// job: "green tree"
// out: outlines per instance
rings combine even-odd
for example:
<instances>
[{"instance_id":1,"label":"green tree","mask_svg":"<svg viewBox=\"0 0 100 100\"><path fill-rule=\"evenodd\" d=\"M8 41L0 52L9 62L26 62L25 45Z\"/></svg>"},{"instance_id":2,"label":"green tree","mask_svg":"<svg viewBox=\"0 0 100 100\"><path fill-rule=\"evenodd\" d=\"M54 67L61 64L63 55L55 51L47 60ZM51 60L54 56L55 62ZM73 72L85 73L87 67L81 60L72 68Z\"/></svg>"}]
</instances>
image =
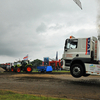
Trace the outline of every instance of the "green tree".
<instances>
[{"instance_id":1,"label":"green tree","mask_svg":"<svg viewBox=\"0 0 100 100\"><path fill-rule=\"evenodd\" d=\"M42 65L42 60L36 59L30 63L35 67Z\"/></svg>"}]
</instances>

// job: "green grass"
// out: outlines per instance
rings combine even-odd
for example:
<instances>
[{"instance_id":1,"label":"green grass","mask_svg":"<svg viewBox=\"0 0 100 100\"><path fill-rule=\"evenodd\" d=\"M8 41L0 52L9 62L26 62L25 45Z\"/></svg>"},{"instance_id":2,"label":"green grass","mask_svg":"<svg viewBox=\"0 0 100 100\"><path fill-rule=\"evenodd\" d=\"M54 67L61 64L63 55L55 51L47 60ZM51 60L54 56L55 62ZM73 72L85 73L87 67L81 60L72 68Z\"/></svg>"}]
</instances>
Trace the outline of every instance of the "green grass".
<instances>
[{"instance_id":1,"label":"green grass","mask_svg":"<svg viewBox=\"0 0 100 100\"><path fill-rule=\"evenodd\" d=\"M59 71L55 70L51 71L54 72L69 72L71 71L62 70L57 70Z\"/></svg>"},{"instance_id":2,"label":"green grass","mask_svg":"<svg viewBox=\"0 0 100 100\"><path fill-rule=\"evenodd\" d=\"M38 72L38 69L33 69L32 73L33 72Z\"/></svg>"},{"instance_id":3,"label":"green grass","mask_svg":"<svg viewBox=\"0 0 100 100\"><path fill-rule=\"evenodd\" d=\"M72 99L67 99L53 98L49 97L37 96L26 94L21 94L15 93L11 91L0 90L0 100L70 100Z\"/></svg>"},{"instance_id":4,"label":"green grass","mask_svg":"<svg viewBox=\"0 0 100 100\"><path fill-rule=\"evenodd\" d=\"M54 72L69 72L71 71L62 70L57 70L59 71L55 70L51 71ZM35 69L31 72L38 72L38 69Z\"/></svg>"}]
</instances>

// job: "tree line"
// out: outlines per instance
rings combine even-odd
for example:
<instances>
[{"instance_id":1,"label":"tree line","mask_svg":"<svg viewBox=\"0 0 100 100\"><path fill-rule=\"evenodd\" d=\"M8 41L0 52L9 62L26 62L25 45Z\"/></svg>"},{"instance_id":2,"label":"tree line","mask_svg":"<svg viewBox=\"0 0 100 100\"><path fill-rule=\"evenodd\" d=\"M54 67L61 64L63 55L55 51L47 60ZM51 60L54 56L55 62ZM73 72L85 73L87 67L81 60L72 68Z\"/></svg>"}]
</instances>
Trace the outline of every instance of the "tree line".
<instances>
[{"instance_id":1,"label":"tree line","mask_svg":"<svg viewBox=\"0 0 100 100\"><path fill-rule=\"evenodd\" d=\"M44 61L37 59L36 59L30 63L32 64L34 68L43 64L41 63Z\"/></svg>"}]
</instances>

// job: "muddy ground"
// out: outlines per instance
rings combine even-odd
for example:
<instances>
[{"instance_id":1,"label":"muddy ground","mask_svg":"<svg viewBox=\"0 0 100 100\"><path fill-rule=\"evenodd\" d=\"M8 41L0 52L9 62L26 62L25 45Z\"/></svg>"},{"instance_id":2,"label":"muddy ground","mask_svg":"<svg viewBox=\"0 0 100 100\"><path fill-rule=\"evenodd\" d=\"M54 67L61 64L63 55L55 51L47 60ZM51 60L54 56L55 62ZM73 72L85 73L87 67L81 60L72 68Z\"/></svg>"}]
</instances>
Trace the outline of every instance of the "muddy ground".
<instances>
[{"instance_id":1,"label":"muddy ground","mask_svg":"<svg viewBox=\"0 0 100 100\"><path fill-rule=\"evenodd\" d=\"M45 74L33 73L29 74L23 73L3 72L5 73L0 73L0 89L6 90L10 90L16 92L24 94L31 94L40 96L55 97L62 98L66 98L76 100L100 100L100 76L92 76L77 78L72 77L69 73L49 73Z\"/></svg>"}]
</instances>

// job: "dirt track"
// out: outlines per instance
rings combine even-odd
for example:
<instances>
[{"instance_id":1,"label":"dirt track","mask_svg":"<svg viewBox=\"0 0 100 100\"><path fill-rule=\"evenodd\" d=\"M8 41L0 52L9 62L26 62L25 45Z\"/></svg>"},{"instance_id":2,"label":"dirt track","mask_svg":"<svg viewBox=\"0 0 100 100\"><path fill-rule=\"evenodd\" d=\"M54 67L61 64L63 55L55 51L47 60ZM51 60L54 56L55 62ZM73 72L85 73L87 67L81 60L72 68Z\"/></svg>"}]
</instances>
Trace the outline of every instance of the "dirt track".
<instances>
[{"instance_id":1,"label":"dirt track","mask_svg":"<svg viewBox=\"0 0 100 100\"><path fill-rule=\"evenodd\" d=\"M36 73L28 74L19 74L7 72L5 73L1 73L0 76L0 89L9 90L10 90L21 93L27 94L31 94L40 96L43 95L49 97L49 96L51 97L66 98L76 100L100 100L100 76L94 76L82 77L77 79L72 77L71 75L66 73L62 74L54 74L56 73L50 74L40 74Z\"/></svg>"}]
</instances>

